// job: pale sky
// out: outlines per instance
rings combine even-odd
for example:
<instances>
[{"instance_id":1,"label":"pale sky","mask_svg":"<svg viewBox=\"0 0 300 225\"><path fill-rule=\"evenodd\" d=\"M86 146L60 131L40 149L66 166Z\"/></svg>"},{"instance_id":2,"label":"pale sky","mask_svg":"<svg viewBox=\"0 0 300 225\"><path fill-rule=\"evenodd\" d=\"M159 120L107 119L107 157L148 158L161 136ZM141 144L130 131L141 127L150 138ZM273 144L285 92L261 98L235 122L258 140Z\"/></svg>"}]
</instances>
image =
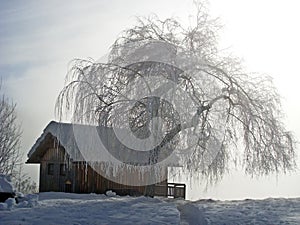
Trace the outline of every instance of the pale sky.
<instances>
[{"instance_id":1,"label":"pale sky","mask_svg":"<svg viewBox=\"0 0 300 225\"><path fill-rule=\"evenodd\" d=\"M69 62L75 58L92 58L97 60L108 52L110 46L121 31L133 25L135 21L135 16L146 16L153 12L163 19L172 16L179 19L184 25L189 23L188 15L195 12L191 0L143 1L134 0L124 1L120 0L84 1L0 1L0 75L3 81L3 91L17 103L17 113L23 129L22 146L22 151L26 154L49 122L54 119L54 104L60 90L62 89ZM282 97L282 108L286 116L285 121L288 129L293 131L296 138L300 141L300 107L299 102L300 90L299 86L300 80L298 63L300 51L300 13L300 3L296 0L212 0L210 8L212 16L219 16L225 28L220 32L220 43L223 48L229 48L234 55L243 58L246 68L250 71L269 75L274 78L274 82ZM251 179L238 172L234 172L230 175L226 176L221 183L205 192L196 184L188 193L188 197L193 199L205 197L221 199L258 198L273 197L300 197L300 174L299 170L289 175L270 176L259 179ZM35 180L38 176L37 167L29 166L26 168ZM300 151L298 145L298 156ZM300 159L298 163L300 168Z\"/></svg>"}]
</instances>

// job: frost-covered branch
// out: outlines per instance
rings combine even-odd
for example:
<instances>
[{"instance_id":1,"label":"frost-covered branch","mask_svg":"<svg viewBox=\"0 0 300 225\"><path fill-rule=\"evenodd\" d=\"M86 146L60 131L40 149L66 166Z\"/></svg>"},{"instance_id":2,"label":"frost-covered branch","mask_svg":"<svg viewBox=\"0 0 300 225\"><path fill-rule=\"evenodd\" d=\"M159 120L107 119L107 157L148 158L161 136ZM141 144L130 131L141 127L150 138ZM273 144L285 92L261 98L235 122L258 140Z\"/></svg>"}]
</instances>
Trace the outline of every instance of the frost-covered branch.
<instances>
[{"instance_id":1,"label":"frost-covered branch","mask_svg":"<svg viewBox=\"0 0 300 225\"><path fill-rule=\"evenodd\" d=\"M20 163L21 159L21 153L19 152L20 144L20 138L21 134L20 127L17 125L15 108L17 108L15 104L10 102L3 93L0 100L0 174L9 175L14 175L15 170L16 166ZM1 90L1 85L0 88Z\"/></svg>"},{"instance_id":2,"label":"frost-covered branch","mask_svg":"<svg viewBox=\"0 0 300 225\"><path fill-rule=\"evenodd\" d=\"M242 163L246 173L253 175L258 175L291 170L295 167L295 141L291 133L286 130L282 121L282 115L280 105L280 98L269 77L257 75L253 76L245 71L239 59L228 56L218 48L218 31L221 27L218 19L211 19L208 14L206 4L198 2L196 15L194 18L195 24L185 28L176 20L172 18L161 20L156 16L138 19L137 25L132 28L125 30L112 46L107 63L100 63L84 60L75 60L68 76L65 88L60 93L56 107L58 115L61 119L64 114L71 113L74 121L78 122L108 126L116 126L122 128L124 121L128 121L131 130L136 137L146 139L154 130L159 134L163 134L160 144L153 149L152 163L157 163L158 155L165 151L164 147L186 149L178 154L186 169L198 170L200 174L213 180L220 178L224 175L229 164L234 161L236 155L242 154ZM161 123L153 123L155 118L161 118ZM171 96L176 100L172 103ZM161 94L164 90L167 94Z\"/></svg>"}]
</instances>

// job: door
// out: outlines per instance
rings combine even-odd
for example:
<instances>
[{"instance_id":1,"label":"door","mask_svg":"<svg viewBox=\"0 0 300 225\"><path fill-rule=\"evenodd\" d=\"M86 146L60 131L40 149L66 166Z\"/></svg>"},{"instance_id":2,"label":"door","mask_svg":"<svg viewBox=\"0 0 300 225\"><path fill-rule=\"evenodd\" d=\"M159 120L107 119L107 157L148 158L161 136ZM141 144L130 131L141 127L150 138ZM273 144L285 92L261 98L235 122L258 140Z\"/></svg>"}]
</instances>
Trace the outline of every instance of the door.
<instances>
[{"instance_id":1,"label":"door","mask_svg":"<svg viewBox=\"0 0 300 225\"><path fill-rule=\"evenodd\" d=\"M71 181L67 180L65 183L65 192L71 193L72 191L72 185Z\"/></svg>"}]
</instances>

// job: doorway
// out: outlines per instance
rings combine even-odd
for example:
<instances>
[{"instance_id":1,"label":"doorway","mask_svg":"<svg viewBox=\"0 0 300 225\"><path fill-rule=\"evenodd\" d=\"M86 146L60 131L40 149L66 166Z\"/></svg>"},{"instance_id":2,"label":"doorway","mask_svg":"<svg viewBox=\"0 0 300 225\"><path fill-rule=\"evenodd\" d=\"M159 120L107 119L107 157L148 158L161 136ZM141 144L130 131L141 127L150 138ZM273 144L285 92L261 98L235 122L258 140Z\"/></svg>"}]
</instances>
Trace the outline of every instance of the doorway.
<instances>
[{"instance_id":1,"label":"doorway","mask_svg":"<svg viewBox=\"0 0 300 225\"><path fill-rule=\"evenodd\" d=\"M65 183L65 192L71 193L72 191L72 185L71 181L67 180Z\"/></svg>"}]
</instances>

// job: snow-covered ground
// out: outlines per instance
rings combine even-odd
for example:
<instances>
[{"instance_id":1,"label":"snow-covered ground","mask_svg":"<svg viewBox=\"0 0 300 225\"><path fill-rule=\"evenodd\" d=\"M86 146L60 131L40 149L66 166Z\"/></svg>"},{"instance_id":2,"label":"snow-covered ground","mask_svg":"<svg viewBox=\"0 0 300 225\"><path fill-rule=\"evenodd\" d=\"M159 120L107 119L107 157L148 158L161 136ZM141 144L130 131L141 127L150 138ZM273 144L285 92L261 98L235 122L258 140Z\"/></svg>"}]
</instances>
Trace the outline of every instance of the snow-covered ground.
<instances>
[{"instance_id":1,"label":"snow-covered ground","mask_svg":"<svg viewBox=\"0 0 300 225\"><path fill-rule=\"evenodd\" d=\"M120 197L110 193L107 195L58 193L51 192L47 193L42 193L37 196L33 195L27 196L20 204L15 204L10 198L4 203L0 203L0 224L198 224L224 224L228 225L235 224L300 224L300 198L296 199L271 199L259 200L225 201L203 200L193 202L160 198L132 197Z\"/></svg>"},{"instance_id":2,"label":"snow-covered ground","mask_svg":"<svg viewBox=\"0 0 300 225\"><path fill-rule=\"evenodd\" d=\"M231 201L202 200L195 202L182 205L181 212L181 220L189 222L188 224L216 224L229 225L244 224L263 225L268 224L272 225L281 224L291 224L300 225L300 198L294 199L276 199L271 198L263 200L255 200ZM199 223L193 223L198 219ZM196 212L199 217L195 216Z\"/></svg>"},{"instance_id":3,"label":"snow-covered ground","mask_svg":"<svg viewBox=\"0 0 300 225\"><path fill-rule=\"evenodd\" d=\"M43 193L39 194L39 200L33 205L31 201L30 207L26 204L20 207L17 205L10 207L10 209L0 211L0 224L85 224L178 224L180 219L178 211L175 205L169 202L169 203L154 198L138 197L128 197L110 196L90 194L50 193Z\"/></svg>"}]
</instances>

